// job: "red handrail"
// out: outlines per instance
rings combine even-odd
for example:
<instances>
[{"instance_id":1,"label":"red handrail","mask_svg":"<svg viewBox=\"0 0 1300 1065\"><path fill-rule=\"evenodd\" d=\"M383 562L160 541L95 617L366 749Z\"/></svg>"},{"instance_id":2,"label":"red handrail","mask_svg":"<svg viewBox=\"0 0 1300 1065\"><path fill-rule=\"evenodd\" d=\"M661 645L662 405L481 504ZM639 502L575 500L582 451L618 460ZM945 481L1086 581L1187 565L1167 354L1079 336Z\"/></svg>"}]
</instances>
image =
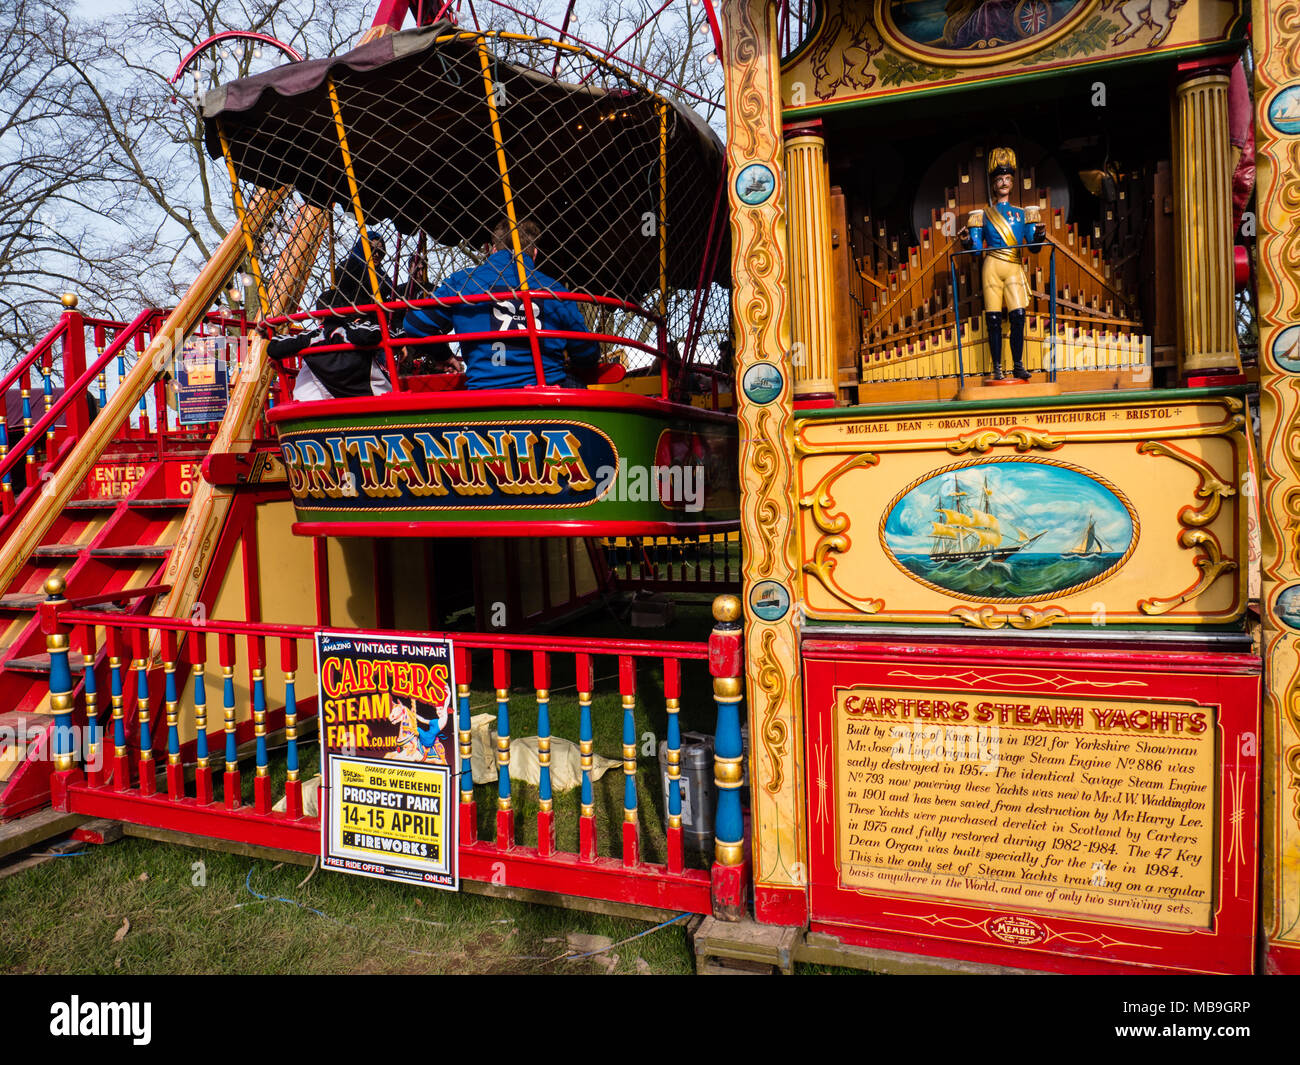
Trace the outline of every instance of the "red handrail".
<instances>
[{"instance_id":1,"label":"red handrail","mask_svg":"<svg viewBox=\"0 0 1300 1065\"><path fill-rule=\"evenodd\" d=\"M610 638L542 637L496 633L420 632L402 630L382 631L333 629L328 627L323 631L358 632L389 640L430 636L446 638L469 648L613 655L619 654L699 660L708 660L708 642L667 642ZM78 604L78 600L63 600L47 604L57 621L64 624L84 624L131 629L154 629L266 638L314 639L319 628L308 626L164 617L147 615L106 616L102 613L67 609ZM153 593L154 589L142 589L138 592L120 593L116 598L134 597L145 591ZM95 602L112 601L113 597L96 597Z\"/></svg>"},{"instance_id":2,"label":"red handrail","mask_svg":"<svg viewBox=\"0 0 1300 1065\"><path fill-rule=\"evenodd\" d=\"M141 312L118 336L102 355L70 385L65 383L63 394L54 402L49 410L11 447L9 452L0 463L0 480L17 465L19 459L33 443L42 438L44 433L83 392L112 358L116 357L121 349L157 312L151 309ZM8 389L6 385L0 395Z\"/></svg>"},{"instance_id":3,"label":"red handrail","mask_svg":"<svg viewBox=\"0 0 1300 1065\"><path fill-rule=\"evenodd\" d=\"M25 358L21 359L0 382L0 396L5 395L23 373L28 372L37 360L51 350L55 341L61 339L68 331L69 316L74 312L65 312L56 325L31 350Z\"/></svg>"}]
</instances>

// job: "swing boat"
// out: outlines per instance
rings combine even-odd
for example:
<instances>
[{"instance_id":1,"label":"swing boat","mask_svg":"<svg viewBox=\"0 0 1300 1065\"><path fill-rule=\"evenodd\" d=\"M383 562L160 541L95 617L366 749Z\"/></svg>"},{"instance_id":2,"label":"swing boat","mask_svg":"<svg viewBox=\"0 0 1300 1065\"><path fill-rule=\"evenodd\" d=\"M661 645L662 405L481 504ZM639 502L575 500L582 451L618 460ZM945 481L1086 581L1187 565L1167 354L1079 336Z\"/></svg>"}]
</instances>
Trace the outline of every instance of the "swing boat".
<instances>
[{"instance_id":1,"label":"swing boat","mask_svg":"<svg viewBox=\"0 0 1300 1065\"><path fill-rule=\"evenodd\" d=\"M271 414L294 500L298 534L360 536L564 535L619 536L721 532L737 527L736 420L722 407L732 384L720 357L728 329L723 147L701 118L580 47L520 35L458 31L446 22L380 38L343 55L285 66L226 84L207 96L203 110L209 153L226 160L264 320L282 329L298 329L332 312L295 310L297 303L337 282L336 247L347 240L362 250L369 301L342 311L378 316L392 394L295 404L287 373ZM413 247L430 280L469 265L499 218L538 223L543 233L538 269L562 281L564 292L530 291L522 266L514 288L437 298L411 291L397 299L402 261ZM537 384L528 388L465 391L463 374L402 375L402 350L491 339L529 345ZM522 303L527 328L415 338L395 336L396 316L412 310L506 299ZM594 340L603 354L585 389L546 385L540 345L547 338ZM537 300L574 301L590 327L587 334L541 328ZM255 207L278 197L270 223L251 225ZM398 249L392 278L385 277L381 241Z\"/></svg>"}]
</instances>

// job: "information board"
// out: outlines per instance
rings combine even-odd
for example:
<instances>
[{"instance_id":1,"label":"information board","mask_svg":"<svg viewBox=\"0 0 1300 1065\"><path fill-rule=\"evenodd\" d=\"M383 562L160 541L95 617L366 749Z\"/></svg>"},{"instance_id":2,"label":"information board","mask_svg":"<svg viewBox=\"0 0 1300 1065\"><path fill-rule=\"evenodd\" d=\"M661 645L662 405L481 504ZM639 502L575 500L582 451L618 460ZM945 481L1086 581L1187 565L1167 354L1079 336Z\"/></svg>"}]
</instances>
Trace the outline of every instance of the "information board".
<instances>
[{"instance_id":1,"label":"information board","mask_svg":"<svg viewBox=\"0 0 1300 1065\"><path fill-rule=\"evenodd\" d=\"M221 421L224 416L229 394L229 364L227 354L227 338L223 336L192 336L185 341L177 368L176 385L178 422L182 425L208 424Z\"/></svg>"},{"instance_id":2,"label":"information board","mask_svg":"<svg viewBox=\"0 0 1300 1065\"><path fill-rule=\"evenodd\" d=\"M1114 971L1124 965L1207 972L1251 972L1254 952L1258 743L1258 660L1246 655L1039 651L994 645L959 647L808 641L805 645L808 711L808 792L810 799L810 908L813 928L874 947L1057 971Z\"/></svg>"},{"instance_id":3,"label":"information board","mask_svg":"<svg viewBox=\"0 0 1300 1065\"><path fill-rule=\"evenodd\" d=\"M316 636L317 669L320 680L323 794L321 800L322 866L328 869L455 890L459 887L455 807L458 800L452 775L455 679L451 641L443 639L323 632Z\"/></svg>"}]
</instances>

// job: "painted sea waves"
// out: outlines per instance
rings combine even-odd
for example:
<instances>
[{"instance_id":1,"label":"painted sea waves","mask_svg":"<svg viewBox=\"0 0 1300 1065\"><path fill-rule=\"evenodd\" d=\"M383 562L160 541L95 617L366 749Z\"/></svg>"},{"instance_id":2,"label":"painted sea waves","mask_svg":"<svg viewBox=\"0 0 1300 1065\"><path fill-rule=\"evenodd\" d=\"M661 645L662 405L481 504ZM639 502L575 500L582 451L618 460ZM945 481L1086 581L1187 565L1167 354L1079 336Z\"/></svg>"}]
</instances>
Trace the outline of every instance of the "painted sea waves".
<instances>
[{"instance_id":1,"label":"painted sea waves","mask_svg":"<svg viewBox=\"0 0 1300 1065\"><path fill-rule=\"evenodd\" d=\"M884 545L897 565L923 583L964 598L1028 600L1058 595L1100 582L1122 564L1136 544L1137 530L1133 509L1117 490L1075 467L1032 460L996 460L948 468L913 486L890 502L884 528Z\"/></svg>"}]
</instances>

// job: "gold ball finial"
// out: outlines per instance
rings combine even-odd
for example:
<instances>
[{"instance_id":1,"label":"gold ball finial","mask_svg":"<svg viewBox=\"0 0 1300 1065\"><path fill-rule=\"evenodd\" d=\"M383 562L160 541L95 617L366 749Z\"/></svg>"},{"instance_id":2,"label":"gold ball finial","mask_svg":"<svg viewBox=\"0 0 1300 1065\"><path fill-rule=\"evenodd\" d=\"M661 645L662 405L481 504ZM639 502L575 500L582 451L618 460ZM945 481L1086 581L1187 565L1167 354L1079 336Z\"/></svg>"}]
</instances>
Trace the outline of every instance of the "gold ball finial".
<instances>
[{"instance_id":1,"label":"gold ball finial","mask_svg":"<svg viewBox=\"0 0 1300 1065\"><path fill-rule=\"evenodd\" d=\"M63 577L56 576L51 576L45 581L44 586L45 592L52 597L58 597L64 594L66 587L66 583Z\"/></svg>"},{"instance_id":2,"label":"gold ball finial","mask_svg":"<svg viewBox=\"0 0 1300 1065\"><path fill-rule=\"evenodd\" d=\"M67 292L62 294L61 298L61 302L64 308L68 310L72 310L76 308L80 299L76 293Z\"/></svg>"},{"instance_id":3,"label":"gold ball finial","mask_svg":"<svg viewBox=\"0 0 1300 1065\"><path fill-rule=\"evenodd\" d=\"M714 620L718 622L732 622L740 620L742 611L741 598L729 594L719 596L714 599L712 608Z\"/></svg>"}]
</instances>

